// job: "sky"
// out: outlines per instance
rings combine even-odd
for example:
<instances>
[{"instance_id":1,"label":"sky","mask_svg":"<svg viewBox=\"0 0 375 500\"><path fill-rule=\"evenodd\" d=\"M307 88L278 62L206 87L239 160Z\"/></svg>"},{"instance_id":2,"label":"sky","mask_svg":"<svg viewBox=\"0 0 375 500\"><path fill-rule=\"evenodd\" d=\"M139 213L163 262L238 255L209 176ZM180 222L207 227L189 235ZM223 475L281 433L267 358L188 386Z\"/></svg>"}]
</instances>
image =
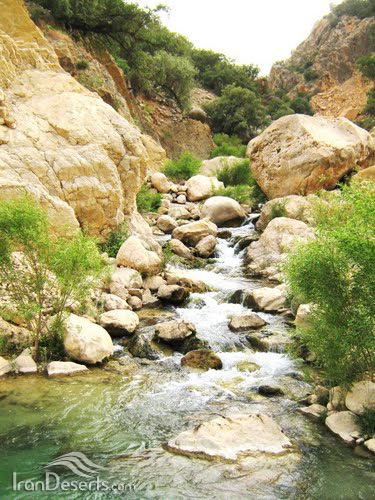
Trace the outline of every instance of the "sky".
<instances>
[{"instance_id":1,"label":"sky","mask_svg":"<svg viewBox=\"0 0 375 500\"><path fill-rule=\"evenodd\" d=\"M171 10L169 15L165 14L161 16L163 23L172 31L185 35L197 47L223 53L234 59L240 64L255 64L261 67L261 75L267 75L274 62L288 58L292 50L308 36L314 25L320 18L329 13L332 0L187 0L136 0L141 7L148 6L152 8L161 3L169 6Z\"/></svg>"}]
</instances>

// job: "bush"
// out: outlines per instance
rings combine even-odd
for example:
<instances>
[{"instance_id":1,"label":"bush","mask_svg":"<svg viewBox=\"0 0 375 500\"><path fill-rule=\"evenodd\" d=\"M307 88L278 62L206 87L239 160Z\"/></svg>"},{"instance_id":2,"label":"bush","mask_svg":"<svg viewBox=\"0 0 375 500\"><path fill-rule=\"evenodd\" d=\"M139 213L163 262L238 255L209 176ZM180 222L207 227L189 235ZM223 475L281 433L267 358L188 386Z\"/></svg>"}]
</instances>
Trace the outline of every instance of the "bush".
<instances>
[{"instance_id":1,"label":"bush","mask_svg":"<svg viewBox=\"0 0 375 500\"><path fill-rule=\"evenodd\" d=\"M101 245L101 251L107 253L109 257L114 258L116 257L119 250L122 245L129 237L129 233L127 225L124 223L115 230L111 231L105 243Z\"/></svg>"},{"instance_id":2,"label":"bush","mask_svg":"<svg viewBox=\"0 0 375 500\"><path fill-rule=\"evenodd\" d=\"M266 122L265 109L258 94L249 89L237 87L233 85L227 85L223 91L222 96L204 105L205 110L208 116L208 120L213 131L216 132L222 132L229 135L236 135L244 142L248 141L257 134L259 127L262 127Z\"/></svg>"},{"instance_id":3,"label":"bush","mask_svg":"<svg viewBox=\"0 0 375 500\"><path fill-rule=\"evenodd\" d=\"M233 164L225 164L217 173L217 177L219 181L223 182L225 186L249 185L252 180L252 174L250 168L249 159L244 159L244 160L237 162Z\"/></svg>"},{"instance_id":4,"label":"bush","mask_svg":"<svg viewBox=\"0 0 375 500\"><path fill-rule=\"evenodd\" d=\"M76 64L76 69L81 70L85 70L89 68L89 62L86 60L85 59L78 61Z\"/></svg>"},{"instance_id":5,"label":"bush","mask_svg":"<svg viewBox=\"0 0 375 500\"><path fill-rule=\"evenodd\" d=\"M365 409L362 414L359 415L359 423L361 428L362 434L366 437L371 437L375 435L375 409L365 408Z\"/></svg>"},{"instance_id":6,"label":"bush","mask_svg":"<svg viewBox=\"0 0 375 500\"><path fill-rule=\"evenodd\" d=\"M315 209L316 240L300 245L289 256L284 271L292 295L301 297L302 302L315 304L314 310L311 316L310 327L300 333L309 350L315 352L319 363L332 383L347 386L364 375L375 373L375 302L373 298L375 287L375 243L373 229L375 225L375 206L374 185L353 180L351 186L344 186L340 196L332 197L328 203L323 200L319 202Z\"/></svg>"},{"instance_id":7,"label":"bush","mask_svg":"<svg viewBox=\"0 0 375 500\"><path fill-rule=\"evenodd\" d=\"M210 158L214 158L220 156L229 156L244 157L246 152L246 146L242 144L241 139L234 136L230 136L226 134L219 133L214 135L213 139L217 147L210 151Z\"/></svg>"},{"instance_id":8,"label":"bush","mask_svg":"<svg viewBox=\"0 0 375 500\"><path fill-rule=\"evenodd\" d=\"M157 212L161 204L162 196L160 193L154 192L147 185L143 185L137 195L136 199L137 207L140 212Z\"/></svg>"},{"instance_id":9,"label":"bush","mask_svg":"<svg viewBox=\"0 0 375 500\"><path fill-rule=\"evenodd\" d=\"M249 205L253 208L257 208L258 205L264 201L264 195L257 186L245 185L238 185L236 186L230 186L216 190L213 194L213 196L223 196L231 198L235 200L239 203Z\"/></svg>"},{"instance_id":10,"label":"bush","mask_svg":"<svg viewBox=\"0 0 375 500\"><path fill-rule=\"evenodd\" d=\"M286 211L285 202L279 201L280 202L276 202L272 203L271 208L270 220L281 217L285 217L287 216Z\"/></svg>"},{"instance_id":11,"label":"bush","mask_svg":"<svg viewBox=\"0 0 375 500\"><path fill-rule=\"evenodd\" d=\"M338 5L334 5L330 8L332 12L331 17L333 23L335 18L340 17L344 15L355 16L361 19L363 19L367 17L371 17L375 15L375 5L373 0L345 0Z\"/></svg>"},{"instance_id":12,"label":"bush","mask_svg":"<svg viewBox=\"0 0 375 500\"><path fill-rule=\"evenodd\" d=\"M365 76L370 79L375 80L375 57L370 55L365 55L361 57L360 57L357 62L358 68L364 76Z\"/></svg>"},{"instance_id":13,"label":"bush","mask_svg":"<svg viewBox=\"0 0 375 500\"><path fill-rule=\"evenodd\" d=\"M168 177L175 180L186 180L198 173L202 162L198 159L194 157L191 153L187 152L183 152L177 161L171 160L167 161L163 169L163 173Z\"/></svg>"},{"instance_id":14,"label":"bush","mask_svg":"<svg viewBox=\"0 0 375 500\"><path fill-rule=\"evenodd\" d=\"M309 68L305 69L303 74L304 74L305 81L307 82L315 80L319 78L319 73L311 67L307 67Z\"/></svg>"},{"instance_id":15,"label":"bush","mask_svg":"<svg viewBox=\"0 0 375 500\"><path fill-rule=\"evenodd\" d=\"M46 356L54 357L56 344L61 347L61 334L65 310L70 300L82 302L87 296L102 268L101 259L95 241L85 234L77 233L71 238L55 238L50 235L47 216L38 204L26 197L17 200L0 202L0 278L3 286L0 291L11 302L9 308L3 307L2 314L6 313L8 317L14 314L23 318L25 324L34 336L35 358L40 354L40 340L43 339L47 351ZM55 345L52 351L48 351L49 342Z\"/></svg>"}]
</instances>

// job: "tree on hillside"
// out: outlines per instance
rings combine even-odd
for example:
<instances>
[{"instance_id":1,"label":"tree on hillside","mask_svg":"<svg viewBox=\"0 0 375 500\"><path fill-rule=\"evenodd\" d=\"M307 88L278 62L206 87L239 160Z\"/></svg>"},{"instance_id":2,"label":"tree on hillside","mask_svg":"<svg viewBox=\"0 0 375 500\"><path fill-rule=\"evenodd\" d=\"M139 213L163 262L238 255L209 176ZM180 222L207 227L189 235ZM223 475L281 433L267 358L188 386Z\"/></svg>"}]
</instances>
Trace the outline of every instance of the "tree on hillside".
<instances>
[{"instance_id":1,"label":"tree on hillside","mask_svg":"<svg viewBox=\"0 0 375 500\"><path fill-rule=\"evenodd\" d=\"M256 93L249 89L237 87L234 85L229 85L224 88L222 96L215 100L205 105L205 107L211 127L214 132L223 132L229 135L235 135L241 138L244 142L249 140L256 135L259 128L265 125L266 121L265 111L260 98Z\"/></svg>"}]
</instances>

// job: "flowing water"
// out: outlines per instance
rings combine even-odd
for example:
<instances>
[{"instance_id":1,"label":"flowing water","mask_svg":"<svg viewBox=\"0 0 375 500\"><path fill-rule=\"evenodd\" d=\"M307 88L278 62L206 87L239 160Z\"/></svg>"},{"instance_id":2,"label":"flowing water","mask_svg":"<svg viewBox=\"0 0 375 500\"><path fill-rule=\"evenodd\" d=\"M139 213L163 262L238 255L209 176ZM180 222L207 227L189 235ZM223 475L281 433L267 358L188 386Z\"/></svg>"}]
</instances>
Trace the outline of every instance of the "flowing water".
<instances>
[{"instance_id":1,"label":"flowing water","mask_svg":"<svg viewBox=\"0 0 375 500\"><path fill-rule=\"evenodd\" d=\"M231 332L228 328L228 317L246 310L242 305L229 303L228 299L235 290L259 287L261 283L246 278L242 270L242 258L227 241L219 240L218 255L210 270L185 270L192 277L203 280L212 290L203 294L193 294L188 304L173 311L176 316L194 322L200 338L207 340L223 361L223 370L200 373L180 369L180 354L175 353L156 362L144 363L132 376L96 369L86 376L50 380L40 375L27 377L9 378L0 382L0 498L116 498L120 496L131 499L344 499L375 499L374 461L355 456L353 451L329 433L322 424L312 422L297 413L297 399L305 395L310 386L295 376L299 368L280 348L269 352L253 352L244 335ZM283 459L248 468L232 463L200 460L172 454L162 448L163 443L180 432L215 416L259 411L272 415L301 451L296 460ZM17 480L44 480L44 466L59 456L71 452L81 452L100 467L100 479L119 486L117 490L95 492L79 491L26 492L12 490L12 473L17 472ZM288 326L283 318L275 315L261 314L269 322L268 329L282 338L287 334ZM258 385L273 382L283 387L286 395L282 397L266 398L257 395ZM76 481L77 477L65 467L49 469L58 472L61 480ZM252 373L241 371L238 364L243 361L258 363L259 369ZM232 229L234 235L246 235L251 227Z\"/></svg>"}]
</instances>

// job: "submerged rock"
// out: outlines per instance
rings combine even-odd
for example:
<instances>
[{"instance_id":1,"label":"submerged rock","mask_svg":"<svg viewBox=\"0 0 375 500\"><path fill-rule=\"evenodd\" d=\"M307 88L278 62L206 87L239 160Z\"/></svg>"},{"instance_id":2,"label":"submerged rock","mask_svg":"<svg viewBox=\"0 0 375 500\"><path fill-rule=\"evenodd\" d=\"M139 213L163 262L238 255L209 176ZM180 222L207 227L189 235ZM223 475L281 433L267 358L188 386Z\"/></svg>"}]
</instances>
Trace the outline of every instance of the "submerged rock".
<instances>
[{"instance_id":1,"label":"submerged rock","mask_svg":"<svg viewBox=\"0 0 375 500\"><path fill-rule=\"evenodd\" d=\"M212 351L208 349L199 349L188 352L181 360L181 366L185 367L194 368L202 370L217 369L215 370L222 369L222 362L220 358Z\"/></svg>"},{"instance_id":2,"label":"submerged rock","mask_svg":"<svg viewBox=\"0 0 375 500\"><path fill-rule=\"evenodd\" d=\"M311 405L306 407L298 408L298 412L308 417L313 420L318 421L326 414L327 410L328 409L324 406L319 404L313 404Z\"/></svg>"},{"instance_id":3,"label":"submerged rock","mask_svg":"<svg viewBox=\"0 0 375 500\"><path fill-rule=\"evenodd\" d=\"M334 433L343 439L346 443L350 444L354 443L355 440L360 437L361 431L358 418L355 414L349 411L341 411L343 412L334 413L328 416L325 421L326 426Z\"/></svg>"},{"instance_id":4,"label":"submerged rock","mask_svg":"<svg viewBox=\"0 0 375 500\"><path fill-rule=\"evenodd\" d=\"M79 375L84 373L88 373L88 368L84 365L79 364L72 362L53 361L48 364L46 368L48 377L53 378L53 377L70 376Z\"/></svg>"},{"instance_id":5,"label":"submerged rock","mask_svg":"<svg viewBox=\"0 0 375 500\"><path fill-rule=\"evenodd\" d=\"M276 385L272 384L268 384L266 385L260 385L258 389L258 393L264 396L279 396L284 395L284 392L282 388Z\"/></svg>"},{"instance_id":6,"label":"submerged rock","mask_svg":"<svg viewBox=\"0 0 375 500\"><path fill-rule=\"evenodd\" d=\"M169 451L188 456L204 458L220 458L230 460L236 460L244 455L255 455L264 453L275 455L279 455L294 451L292 443L284 434L279 426L271 417L261 414L250 414L216 418L208 422L204 422L193 429L182 432L175 438L170 440L165 447Z\"/></svg>"},{"instance_id":7,"label":"submerged rock","mask_svg":"<svg viewBox=\"0 0 375 500\"><path fill-rule=\"evenodd\" d=\"M258 364L248 361L242 361L238 363L237 362L236 369L242 372L254 372L260 369L261 368Z\"/></svg>"}]
</instances>

